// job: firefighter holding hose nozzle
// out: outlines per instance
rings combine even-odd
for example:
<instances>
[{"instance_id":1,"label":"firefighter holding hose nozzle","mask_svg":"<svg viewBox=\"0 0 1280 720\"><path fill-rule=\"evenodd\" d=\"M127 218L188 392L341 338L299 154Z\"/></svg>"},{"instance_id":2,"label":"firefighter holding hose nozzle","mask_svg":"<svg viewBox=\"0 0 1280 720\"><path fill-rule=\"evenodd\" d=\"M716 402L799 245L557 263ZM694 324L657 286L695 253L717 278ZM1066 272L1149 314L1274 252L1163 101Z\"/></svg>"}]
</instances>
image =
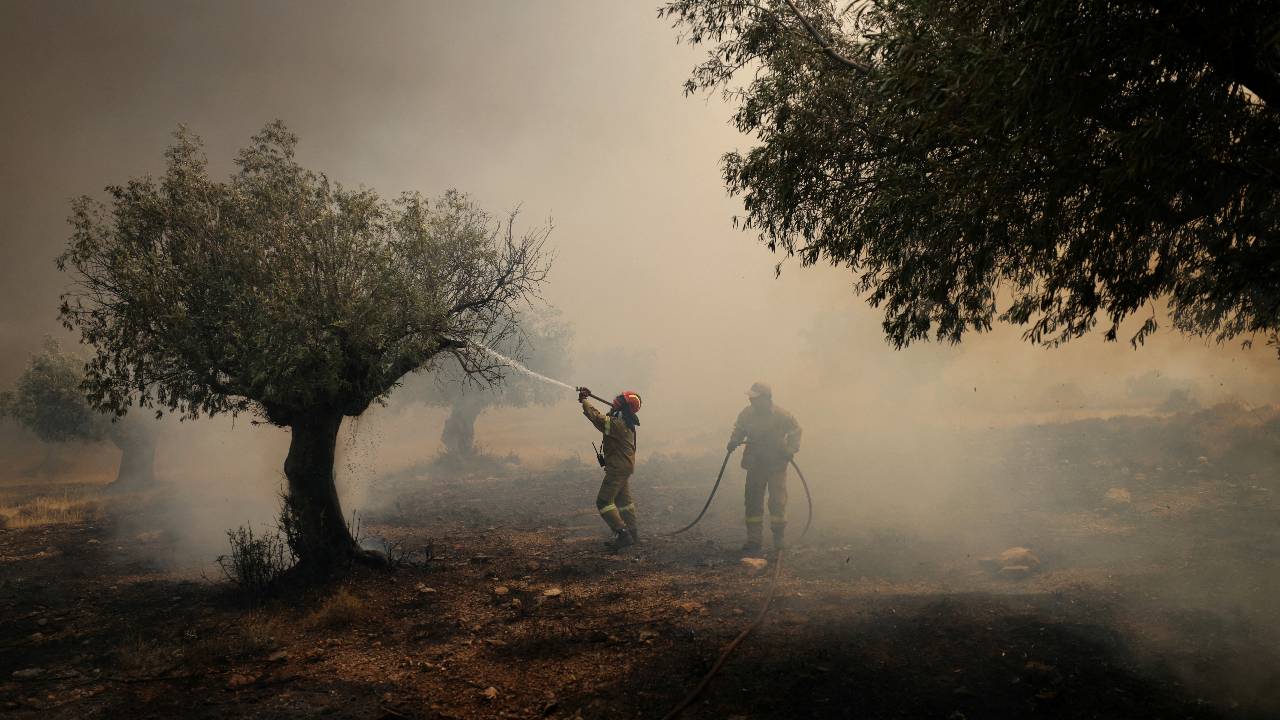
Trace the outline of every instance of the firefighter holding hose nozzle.
<instances>
[{"instance_id":1,"label":"firefighter holding hose nozzle","mask_svg":"<svg viewBox=\"0 0 1280 720\"><path fill-rule=\"evenodd\" d=\"M773 403L770 385L756 381L747 393L750 403L738 416L726 449L730 452L745 443L741 466L747 471L745 493L745 519L747 538L742 550L745 555L756 556L762 552L765 497L767 493L774 550L785 549L786 511L787 498L786 479L787 465L800 448L801 428L792 414Z\"/></svg>"},{"instance_id":2,"label":"firefighter holding hose nozzle","mask_svg":"<svg viewBox=\"0 0 1280 720\"><path fill-rule=\"evenodd\" d=\"M636 448L636 429L639 424L637 414L641 406L641 397L634 392L625 391L615 397L607 415L603 415L588 402L592 395L588 388L579 388L579 397L585 417L603 434L602 445L596 456L606 472L596 499L597 508L615 537L605 545L611 550L619 550L639 542L635 505L630 493L629 479L634 471Z\"/></svg>"}]
</instances>

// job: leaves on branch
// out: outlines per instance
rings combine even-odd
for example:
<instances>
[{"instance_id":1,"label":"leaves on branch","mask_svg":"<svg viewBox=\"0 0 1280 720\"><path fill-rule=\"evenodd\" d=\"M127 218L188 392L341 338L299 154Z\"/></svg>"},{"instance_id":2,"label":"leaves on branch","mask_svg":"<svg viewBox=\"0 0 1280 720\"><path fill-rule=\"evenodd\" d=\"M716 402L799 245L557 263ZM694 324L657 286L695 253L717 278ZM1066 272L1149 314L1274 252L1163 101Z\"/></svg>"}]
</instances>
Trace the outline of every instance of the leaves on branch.
<instances>
[{"instance_id":1,"label":"leaves on branch","mask_svg":"<svg viewBox=\"0 0 1280 720\"><path fill-rule=\"evenodd\" d=\"M856 289L885 312L884 331L896 347L927 337L956 342L967 332L988 330L997 319L1025 326L1030 341L1053 345L1088 333L1103 319L1106 338L1115 339L1123 322L1153 301L1167 302L1177 328L1222 339L1274 330L1280 320L1280 119L1272 86L1280 87L1280 14L1268 0L1221 3L995 0L874 0L837 4L826 0L677 0L662 7L685 41L708 48L707 59L692 71L686 92L719 90L736 106L735 125L758 141L754 148L724 155L726 187L743 199L745 214L736 222L774 250L807 265L824 261L852 271ZM1152 319L1129 338L1138 345L1156 328Z\"/></svg>"},{"instance_id":2,"label":"leaves on branch","mask_svg":"<svg viewBox=\"0 0 1280 720\"><path fill-rule=\"evenodd\" d=\"M295 161L296 137L279 121L266 126L237 157L235 174L225 182L210 180L200 141L184 128L177 132L162 179L142 178L108 188L108 204L81 197L73 206L71 242L57 263L74 278L75 287L62 298L61 319L97 350L87 369L86 386L95 404L122 413L131 403L188 417L251 410L280 425L317 410L356 416L391 390L401 377L446 353L484 383L497 380L498 370L468 342L494 342L515 332L516 309L535 295L551 264L544 247L549 227L516 234L517 213L496 219L455 190L431 200L410 192L388 203L370 189L348 189Z\"/></svg>"}]
</instances>

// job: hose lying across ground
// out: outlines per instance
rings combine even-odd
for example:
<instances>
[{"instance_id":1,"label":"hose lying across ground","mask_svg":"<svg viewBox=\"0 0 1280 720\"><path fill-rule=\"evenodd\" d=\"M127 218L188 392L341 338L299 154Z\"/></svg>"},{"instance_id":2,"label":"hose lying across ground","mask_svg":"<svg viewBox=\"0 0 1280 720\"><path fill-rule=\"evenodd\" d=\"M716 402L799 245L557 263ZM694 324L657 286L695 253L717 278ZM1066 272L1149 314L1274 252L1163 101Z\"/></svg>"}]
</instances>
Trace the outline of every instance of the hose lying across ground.
<instances>
[{"instance_id":1,"label":"hose lying across ground","mask_svg":"<svg viewBox=\"0 0 1280 720\"><path fill-rule=\"evenodd\" d=\"M784 552L780 550L776 553L773 576L763 603L759 611L752 621L726 646L714 664L697 685L685 698L663 717L663 720L674 720L689 707L706 688L730 656L750 633L760 626L776 594L779 583ZM678 530L664 534L668 536L677 535L691 529L702 519L710 505L720 484L729 459L733 452L732 448L727 452L713 487L702 509L692 522ZM808 515L805 527L800 536L800 540L806 535L812 522L813 514L812 498L806 479L794 460L790 460L790 466L794 468L802 483L808 504Z\"/></svg>"},{"instance_id":2,"label":"hose lying across ground","mask_svg":"<svg viewBox=\"0 0 1280 720\"><path fill-rule=\"evenodd\" d=\"M673 720L689 707L705 689L724 664L728 658L747 636L761 624L769 608L778 588L782 563L783 551L779 551L776 556L773 577L763 603L758 613L749 625L745 628L727 645L711 668L697 685L685 698L663 717L663 720Z\"/></svg>"}]
</instances>

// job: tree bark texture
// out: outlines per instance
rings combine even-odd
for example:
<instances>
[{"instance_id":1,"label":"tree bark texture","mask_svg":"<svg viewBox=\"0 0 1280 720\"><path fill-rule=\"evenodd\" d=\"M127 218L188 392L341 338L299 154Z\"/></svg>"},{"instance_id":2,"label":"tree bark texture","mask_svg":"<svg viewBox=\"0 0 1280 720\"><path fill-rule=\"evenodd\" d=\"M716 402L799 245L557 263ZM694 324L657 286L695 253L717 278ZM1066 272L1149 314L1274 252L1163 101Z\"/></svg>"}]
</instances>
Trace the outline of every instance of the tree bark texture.
<instances>
[{"instance_id":1,"label":"tree bark texture","mask_svg":"<svg viewBox=\"0 0 1280 720\"><path fill-rule=\"evenodd\" d=\"M337 561L357 555L357 546L342 511L335 484L334 467L336 440L343 416L338 412L312 414L296 420L291 427L291 441L284 467L288 485L286 504L289 541L301 564L321 567L329 566Z\"/></svg>"}]
</instances>

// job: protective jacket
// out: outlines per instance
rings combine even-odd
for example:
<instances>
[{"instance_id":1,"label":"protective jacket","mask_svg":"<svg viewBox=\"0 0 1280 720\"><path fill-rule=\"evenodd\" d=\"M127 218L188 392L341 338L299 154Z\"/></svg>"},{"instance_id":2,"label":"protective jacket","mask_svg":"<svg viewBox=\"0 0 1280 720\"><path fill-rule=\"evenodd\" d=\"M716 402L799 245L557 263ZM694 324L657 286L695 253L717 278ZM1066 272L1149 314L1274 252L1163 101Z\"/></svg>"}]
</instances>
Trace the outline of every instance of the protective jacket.
<instances>
[{"instance_id":1,"label":"protective jacket","mask_svg":"<svg viewBox=\"0 0 1280 720\"><path fill-rule=\"evenodd\" d=\"M582 404L584 414L603 435L603 441L601 451L605 459L605 468L607 472L629 475L635 470L636 434L622 419L603 415L585 399Z\"/></svg>"},{"instance_id":2,"label":"protective jacket","mask_svg":"<svg viewBox=\"0 0 1280 720\"><path fill-rule=\"evenodd\" d=\"M742 457L741 465L744 469L775 470L785 468L789 460L800 449L801 429L793 414L776 405L772 405L766 410L759 410L752 406L747 407L738 415L729 442L734 445L745 441L747 445Z\"/></svg>"}]
</instances>

